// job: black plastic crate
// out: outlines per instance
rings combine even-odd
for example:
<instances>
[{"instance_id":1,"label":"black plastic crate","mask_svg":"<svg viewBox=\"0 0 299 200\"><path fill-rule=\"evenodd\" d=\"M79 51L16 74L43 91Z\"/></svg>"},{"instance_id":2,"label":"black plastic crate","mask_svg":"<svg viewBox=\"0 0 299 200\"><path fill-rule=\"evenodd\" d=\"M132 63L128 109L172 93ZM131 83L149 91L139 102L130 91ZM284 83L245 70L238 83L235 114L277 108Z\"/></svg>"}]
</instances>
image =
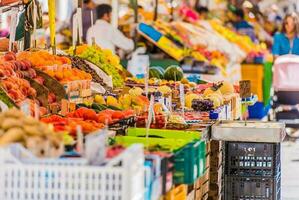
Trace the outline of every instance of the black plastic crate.
<instances>
[{"instance_id":1,"label":"black plastic crate","mask_svg":"<svg viewBox=\"0 0 299 200\"><path fill-rule=\"evenodd\" d=\"M223 199L226 200L281 200L281 182L280 174L276 176L271 178L253 177L226 176L225 175L224 182L224 188Z\"/></svg>"},{"instance_id":2,"label":"black plastic crate","mask_svg":"<svg viewBox=\"0 0 299 200\"><path fill-rule=\"evenodd\" d=\"M260 143L238 142L225 142L224 145L224 159L223 157L224 171L225 175L234 176L246 176L267 177L271 177L275 176L280 173L281 169L280 154L280 143Z\"/></svg>"}]
</instances>

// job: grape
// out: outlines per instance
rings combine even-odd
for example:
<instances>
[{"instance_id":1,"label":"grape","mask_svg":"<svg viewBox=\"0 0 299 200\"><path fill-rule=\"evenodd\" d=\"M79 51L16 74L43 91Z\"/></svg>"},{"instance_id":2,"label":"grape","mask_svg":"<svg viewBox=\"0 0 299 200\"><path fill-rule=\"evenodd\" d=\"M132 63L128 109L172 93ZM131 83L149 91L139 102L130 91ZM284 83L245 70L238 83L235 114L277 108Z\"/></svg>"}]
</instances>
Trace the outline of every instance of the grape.
<instances>
[{"instance_id":1,"label":"grape","mask_svg":"<svg viewBox=\"0 0 299 200\"><path fill-rule=\"evenodd\" d=\"M113 86L116 87L120 87L124 85L124 81L120 74L119 74L118 70L115 66L111 64L108 57L106 57L104 53L98 48L92 47L94 46L89 46L86 50L79 55L78 56L91 62L98 66L101 69L107 74L111 76L112 78Z\"/></svg>"},{"instance_id":2,"label":"grape","mask_svg":"<svg viewBox=\"0 0 299 200\"><path fill-rule=\"evenodd\" d=\"M213 108L214 106L212 101L208 100L194 99L192 102L192 108L196 111L209 111L213 110Z\"/></svg>"}]
</instances>

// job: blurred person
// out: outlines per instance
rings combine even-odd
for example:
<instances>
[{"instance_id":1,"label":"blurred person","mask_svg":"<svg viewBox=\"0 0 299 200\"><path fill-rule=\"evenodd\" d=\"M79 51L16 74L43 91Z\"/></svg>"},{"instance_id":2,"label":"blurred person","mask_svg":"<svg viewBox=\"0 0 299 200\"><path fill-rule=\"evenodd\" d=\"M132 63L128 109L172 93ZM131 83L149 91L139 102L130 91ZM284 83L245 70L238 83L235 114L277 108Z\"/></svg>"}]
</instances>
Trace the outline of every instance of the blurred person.
<instances>
[{"instance_id":1,"label":"blurred person","mask_svg":"<svg viewBox=\"0 0 299 200\"><path fill-rule=\"evenodd\" d=\"M298 17L295 13L286 15L283 20L281 32L276 33L274 36L274 41L272 49L272 52L275 58L282 55L291 54L299 55L299 36L298 38L299 30L299 23Z\"/></svg>"},{"instance_id":2,"label":"blurred person","mask_svg":"<svg viewBox=\"0 0 299 200\"><path fill-rule=\"evenodd\" d=\"M83 0L82 16L82 20L83 28L82 26L83 32L83 42L86 42L86 37L88 29L94 24L91 24L91 12L93 12L94 20L96 19L96 12L95 7L96 9L96 4L94 0ZM72 30L73 22L73 16L76 12L76 10L72 13L71 22L70 26Z\"/></svg>"},{"instance_id":3,"label":"blurred person","mask_svg":"<svg viewBox=\"0 0 299 200\"><path fill-rule=\"evenodd\" d=\"M199 15L199 18L203 20L207 20L208 19L209 9L208 8L203 6L198 6L200 7L196 7L196 10Z\"/></svg>"},{"instance_id":4,"label":"blurred person","mask_svg":"<svg viewBox=\"0 0 299 200\"><path fill-rule=\"evenodd\" d=\"M256 37L254 29L252 25L251 25L245 20L244 11L240 9L238 9L234 12L235 18L233 24L233 26L238 33L249 36L251 39L251 40L255 42L257 40Z\"/></svg>"},{"instance_id":5,"label":"blurred person","mask_svg":"<svg viewBox=\"0 0 299 200\"><path fill-rule=\"evenodd\" d=\"M105 49L110 49L114 54L115 52L115 48L117 47L125 51L130 51L134 49L134 44L133 40L126 37L125 36L121 31L116 28L112 26L111 21L112 8L110 5L106 4L102 4L97 7L97 19L98 19L92 27L88 29L87 34L87 40L88 44L92 44L93 42L93 37L94 39L96 44L102 48Z\"/></svg>"}]
</instances>

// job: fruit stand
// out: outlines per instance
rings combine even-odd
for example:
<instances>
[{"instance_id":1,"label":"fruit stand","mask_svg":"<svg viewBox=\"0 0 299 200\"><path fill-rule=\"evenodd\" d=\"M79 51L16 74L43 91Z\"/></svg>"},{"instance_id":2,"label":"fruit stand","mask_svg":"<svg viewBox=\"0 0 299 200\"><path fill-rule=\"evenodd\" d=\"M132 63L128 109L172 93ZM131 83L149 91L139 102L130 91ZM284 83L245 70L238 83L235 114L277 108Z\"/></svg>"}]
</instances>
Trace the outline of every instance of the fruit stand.
<instances>
[{"instance_id":1,"label":"fruit stand","mask_svg":"<svg viewBox=\"0 0 299 200\"><path fill-rule=\"evenodd\" d=\"M233 187L231 179L236 178L226 171L230 166L226 156L231 156L232 148L238 141L233 140L239 133L252 134L245 131L257 128L266 137L270 137L264 130L268 128L283 131L284 125L273 123L265 128L263 122L255 127L245 120L245 126L239 121L242 117L242 106L250 104L256 93L260 97L259 90L248 90L249 96L244 99L240 95L244 92L232 74L240 71L239 64L248 56L254 59L264 52L263 47L248 41L247 37L236 34L214 21L198 21L194 23L175 21L168 23L158 20L151 24L144 22L138 24L138 33L176 60L175 64L163 67L149 64L144 71L144 77L135 77L122 65L119 57L110 50L101 48L95 44L89 45L74 41L74 45L63 51L56 49L55 26L55 3L49 1L50 35L50 49L29 48L25 51L12 52L12 51L1 52L0 61L0 186L0 200L28 199L32 200L63 199L77 200L82 199L156 200L219 199L231 200L223 191L228 191ZM186 75L185 65L190 57L193 63L200 63L209 68L217 68L221 75L218 81L207 81L192 75ZM283 136L276 133L276 141L259 141L261 145L268 142L274 153L279 153L279 143ZM280 178L278 174L273 173L270 182ZM233 134L225 129L234 127L237 131ZM272 189L279 190L278 181ZM239 140L245 143L252 142L252 137L249 141ZM251 75L247 70L244 74ZM231 122L226 128L225 123Z\"/></svg>"}]
</instances>

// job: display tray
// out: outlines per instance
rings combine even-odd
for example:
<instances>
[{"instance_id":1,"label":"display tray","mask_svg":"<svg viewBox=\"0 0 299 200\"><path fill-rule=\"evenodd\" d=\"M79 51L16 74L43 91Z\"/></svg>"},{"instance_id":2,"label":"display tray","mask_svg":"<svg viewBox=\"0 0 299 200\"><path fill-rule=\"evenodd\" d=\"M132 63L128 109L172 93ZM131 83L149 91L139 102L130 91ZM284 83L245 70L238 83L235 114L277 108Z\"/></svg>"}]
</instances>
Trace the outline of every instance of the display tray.
<instances>
[{"instance_id":1,"label":"display tray","mask_svg":"<svg viewBox=\"0 0 299 200\"><path fill-rule=\"evenodd\" d=\"M273 122L269 122L247 121L245 125L244 121L221 121L216 123L212 126L211 138L214 140L232 141L249 142L258 142L273 143L277 143L282 142L285 136L285 124L281 123Z\"/></svg>"}]
</instances>

